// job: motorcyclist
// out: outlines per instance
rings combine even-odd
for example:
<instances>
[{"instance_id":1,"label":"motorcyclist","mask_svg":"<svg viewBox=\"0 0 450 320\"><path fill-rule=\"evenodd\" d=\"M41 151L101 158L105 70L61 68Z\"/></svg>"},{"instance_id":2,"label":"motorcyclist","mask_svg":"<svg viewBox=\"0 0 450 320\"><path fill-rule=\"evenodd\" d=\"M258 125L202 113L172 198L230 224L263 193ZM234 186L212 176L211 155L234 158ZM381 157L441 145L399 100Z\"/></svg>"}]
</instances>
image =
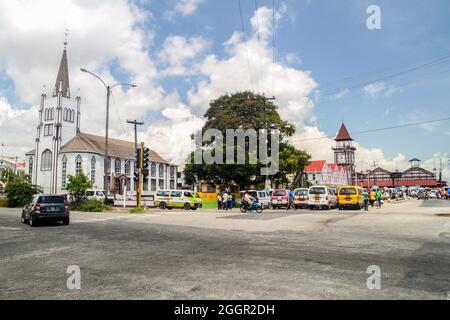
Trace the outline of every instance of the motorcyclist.
<instances>
[{"instance_id":1,"label":"motorcyclist","mask_svg":"<svg viewBox=\"0 0 450 320\"><path fill-rule=\"evenodd\" d=\"M244 203L247 207L248 208L252 208L253 204L253 200L249 193L247 192L245 192L244 199L243 198Z\"/></svg>"}]
</instances>

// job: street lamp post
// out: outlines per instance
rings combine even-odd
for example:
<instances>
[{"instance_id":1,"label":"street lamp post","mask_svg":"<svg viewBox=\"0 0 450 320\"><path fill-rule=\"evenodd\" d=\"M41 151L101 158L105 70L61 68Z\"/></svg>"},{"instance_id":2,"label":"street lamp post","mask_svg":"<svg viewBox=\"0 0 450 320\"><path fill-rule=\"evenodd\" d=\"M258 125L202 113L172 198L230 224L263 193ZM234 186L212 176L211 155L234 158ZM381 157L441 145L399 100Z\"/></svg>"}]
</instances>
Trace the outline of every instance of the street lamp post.
<instances>
[{"instance_id":1,"label":"street lamp post","mask_svg":"<svg viewBox=\"0 0 450 320\"><path fill-rule=\"evenodd\" d=\"M111 86L106 84L99 76L89 71L84 68L79 69L83 72L88 73L97 78L105 87L107 92L106 107L106 117L105 140L105 150L104 173L104 184L105 196L109 195L108 194L109 188L109 170L110 166L109 155L109 140L108 142L109 136L109 104L111 92L112 89L117 86L123 86L136 87L136 84L120 83Z\"/></svg>"}]
</instances>

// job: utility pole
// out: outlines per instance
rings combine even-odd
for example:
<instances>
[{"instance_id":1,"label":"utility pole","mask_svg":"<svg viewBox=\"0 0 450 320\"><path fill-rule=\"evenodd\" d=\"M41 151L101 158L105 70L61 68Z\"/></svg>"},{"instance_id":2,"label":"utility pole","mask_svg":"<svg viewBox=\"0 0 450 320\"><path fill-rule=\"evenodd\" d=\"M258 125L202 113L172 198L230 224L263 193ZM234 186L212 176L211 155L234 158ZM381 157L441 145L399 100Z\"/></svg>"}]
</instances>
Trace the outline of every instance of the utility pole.
<instances>
[{"instance_id":1,"label":"utility pole","mask_svg":"<svg viewBox=\"0 0 450 320\"><path fill-rule=\"evenodd\" d=\"M139 149L142 151L138 153L137 130L137 126L142 124L143 126L144 122L139 122L136 120L130 121L132 120L127 120L126 123L135 125L134 126L134 133L135 139L134 144L135 142L135 151L137 163L135 164L135 168L134 172L136 177L136 170L140 170L139 171L136 182L136 178L135 180L135 184L137 182L138 187L136 188L137 192L137 207L140 208L140 202L141 192L140 188L141 182L142 181L140 177L141 177L142 153L143 148Z\"/></svg>"},{"instance_id":2,"label":"utility pole","mask_svg":"<svg viewBox=\"0 0 450 320\"><path fill-rule=\"evenodd\" d=\"M251 100L261 101L263 102L264 110L264 124L266 132L267 136L268 135L269 127L267 119L267 111L266 107L267 105L267 101L272 101L277 99L274 96L270 98L267 98L263 92L263 96L262 98L258 98L248 99ZM270 183L269 177L267 174L265 184L265 189L267 189ZM268 139L267 142L268 144Z\"/></svg>"},{"instance_id":3,"label":"utility pole","mask_svg":"<svg viewBox=\"0 0 450 320\"><path fill-rule=\"evenodd\" d=\"M144 122L139 122L136 120L130 121L132 120L127 120L126 123L131 124L135 125L134 126L135 143L135 151L136 153L138 148L137 143L137 126L140 125L144 125Z\"/></svg>"}]
</instances>

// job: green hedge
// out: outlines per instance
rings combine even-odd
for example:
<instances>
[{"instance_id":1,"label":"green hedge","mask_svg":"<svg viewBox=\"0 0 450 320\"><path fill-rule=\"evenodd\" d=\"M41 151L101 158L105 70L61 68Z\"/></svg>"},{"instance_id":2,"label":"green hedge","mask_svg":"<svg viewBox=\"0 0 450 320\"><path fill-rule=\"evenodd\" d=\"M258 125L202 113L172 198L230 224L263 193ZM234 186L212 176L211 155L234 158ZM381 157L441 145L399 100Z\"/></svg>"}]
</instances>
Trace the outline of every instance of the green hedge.
<instances>
[{"instance_id":1,"label":"green hedge","mask_svg":"<svg viewBox=\"0 0 450 320\"><path fill-rule=\"evenodd\" d=\"M99 212L108 211L112 209L110 206L105 205L103 201L94 199L93 200L89 200L81 203L75 210L77 210L85 212Z\"/></svg>"}]
</instances>

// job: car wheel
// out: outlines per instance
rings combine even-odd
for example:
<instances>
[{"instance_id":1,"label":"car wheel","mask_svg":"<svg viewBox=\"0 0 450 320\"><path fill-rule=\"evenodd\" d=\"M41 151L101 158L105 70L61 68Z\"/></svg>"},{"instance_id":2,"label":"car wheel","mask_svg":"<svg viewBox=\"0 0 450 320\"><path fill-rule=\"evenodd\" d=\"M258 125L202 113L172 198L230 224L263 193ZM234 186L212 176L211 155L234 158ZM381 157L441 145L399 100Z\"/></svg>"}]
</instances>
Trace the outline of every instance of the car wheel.
<instances>
[{"instance_id":1,"label":"car wheel","mask_svg":"<svg viewBox=\"0 0 450 320\"><path fill-rule=\"evenodd\" d=\"M29 220L25 219L25 215L23 211L21 217L21 221L23 224L27 224L29 222L27 221Z\"/></svg>"},{"instance_id":2,"label":"car wheel","mask_svg":"<svg viewBox=\"0 0 450 320\"><path fill-rule=\"evenodd\" d=\"M159 204L159 208L162 210L165 210L167 207L166 203L163 202Z\"/></svg>"},{"instance_id":3,"label":"car wheel","mask_svg":"<svg viewBox=\"0 0 450 320\"><path fill-rule=\"evenodd\" d=\"M185 209L183 210L191 210L191 207L189 203L185 203L183 208Z\"/></svg>"},{"instance_id":4,"label":"car wheel","mask_svg":"<svg viewBox=\"0 0 450 320\"><path fill-rule=\"evenodd\" d=\"M69 225L70 221L70 218L66 218L62 220L63 225Z\"/></svg>"},{"instance_id":5,"label":"car wheel","mask_svg":"<svg viewBox=\"0 0 450 320\"><path fill-rule=\"evenodd\" d=\"M30 227L35 227L37 224L37 219L33 218L33 216L30 216L29 223Z\"/></svg>"}]
</instances>

